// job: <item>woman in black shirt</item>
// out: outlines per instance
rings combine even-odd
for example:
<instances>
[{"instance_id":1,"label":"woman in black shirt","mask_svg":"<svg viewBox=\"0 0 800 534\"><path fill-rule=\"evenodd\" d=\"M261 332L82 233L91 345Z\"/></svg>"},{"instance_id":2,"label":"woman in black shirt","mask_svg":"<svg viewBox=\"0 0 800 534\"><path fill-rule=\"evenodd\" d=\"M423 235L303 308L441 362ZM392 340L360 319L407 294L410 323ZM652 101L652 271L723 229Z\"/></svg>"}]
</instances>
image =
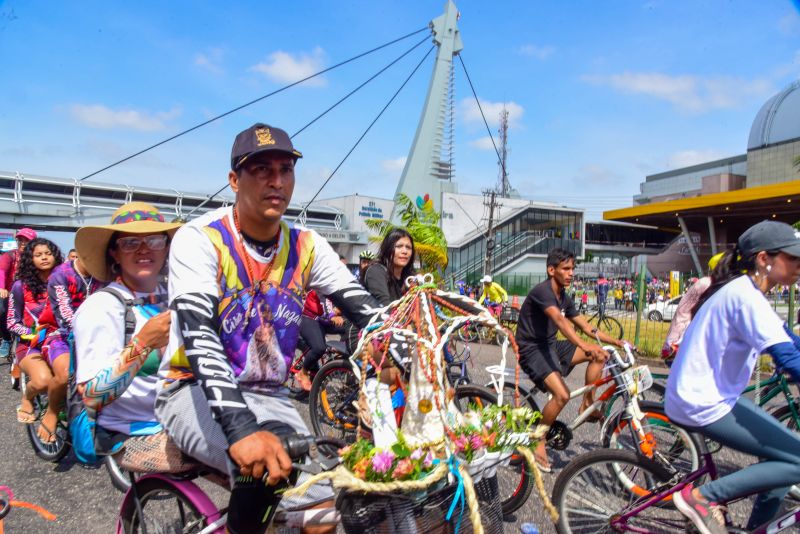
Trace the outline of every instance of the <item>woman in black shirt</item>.
<instances>
[{"instance_id":1,"label":"woman in black shirt","mask_svg":"<svg viewBox=\"0 0 800 534\"><path fill-rule=\"evenodd\" d=\"M364 284L367 290L384 306L400 298L406 291L405 282L406 278L414 273L413 266L415 259L415 253L413 240L410 234L404 228L395 228L388 233L381 243L378 257L374 263L367 268L364 277Z\"/></svg>"}]
</instances>

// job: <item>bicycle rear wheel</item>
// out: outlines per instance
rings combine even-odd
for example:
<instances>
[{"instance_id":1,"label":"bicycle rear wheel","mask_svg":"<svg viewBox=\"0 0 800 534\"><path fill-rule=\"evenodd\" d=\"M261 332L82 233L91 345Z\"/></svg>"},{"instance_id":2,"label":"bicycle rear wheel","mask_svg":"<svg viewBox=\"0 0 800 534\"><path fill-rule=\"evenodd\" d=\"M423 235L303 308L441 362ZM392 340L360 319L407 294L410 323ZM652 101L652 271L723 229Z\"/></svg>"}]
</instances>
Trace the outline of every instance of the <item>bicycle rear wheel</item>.
<instances>
[{"instance_id":1,"label":"bicycle rear wheel","mask_svg":"<svg viewBox=\"0 0 800 534\"><path fill-rule=\"evenodd\" d=\"M670 487L670 475L661 465L628 450L601 449L580 455L570 462L555 481L552 501L560 513L557 531L561 534L599 532L616 532L611 523L655 494ZM625 526L640 528L640 532L669 533L685 531L686 521L683 515L671 506L651 506L625 520Z\"/></svg>"},{"instance_id":2,"label":"bicycle rear wheel","mask_svg":"<svg viewBox=\"0 0 800 534\"><path fill-rule=\"evenodd\" d=\"M358 423L358 412L354 403L358 401L359 389L360 384L349 361L339 360L334 360L323 366L315 375L309 395L309 413L312 428L316 436L325 436L343 440L348 443L355 442Z\"/></svg>"},{"instance_id":3,"label":"bicycle rear wheel","mask_svg":"<svg viewBox=\"0 0 800 534\"><path fill-rule=\"evenodd\" d=\"M146 533L185 534L198 533L208 526L208 519L188 496L167 481L159 478L148 478L137 481L136 486L136 492L141 506L140 511L131 495L127 495L120 512L119 522L125 534Z\"/></svg>"},{"instance_id":4,"label":"bicycle rear wheel","mask_svg":"<svg viewBox=\"0 0 800 534\"><path fill-rule=\"evenodd\" d=\"M505 516L513 513L523 506L531 494L533 487L533 474L529 469L527 463L522 455L516 452L512 455L509 465L497 465L497 479L502 511ZM471 384L456 387L454 401L462 412L471 404L481 407L491 404L496 404L497 399L494 393L486 388Z\"/></svg>"},{"instance_id":5,"label":"bicycle rear wheel","mask_svg":"<svg viewBox=\"0 0 800 534\"><path fill-rule=\"evenodd\" d=\"M49 443L45 442L39 437L38 430L41 426L41 420L47 409L48 403L46 395L38 395L33 399L34 413L38 416L35 422L25 425L28 438L35 453L38 457L46 461L55 463L59 461L67 455L71 448L69 441L69 433L65 423L59 419L54 430L54 441ZM21 387L24 394L27 382L27 375L21 373Z\"/></svg>"}]
</instances>

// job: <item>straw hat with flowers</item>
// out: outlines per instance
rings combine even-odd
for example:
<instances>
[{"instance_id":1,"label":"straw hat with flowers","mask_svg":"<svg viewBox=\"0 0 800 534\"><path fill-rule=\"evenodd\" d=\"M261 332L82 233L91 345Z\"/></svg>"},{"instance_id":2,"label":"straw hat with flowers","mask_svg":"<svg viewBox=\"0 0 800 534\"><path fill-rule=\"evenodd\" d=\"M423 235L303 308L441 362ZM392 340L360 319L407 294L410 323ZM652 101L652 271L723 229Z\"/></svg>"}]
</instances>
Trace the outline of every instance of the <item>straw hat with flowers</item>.
<instances>
[{"instance_id":1,"label":"straw hat with flowers","mask_svg":"<svg viewBox=\"0 0 800 534\"><path fill-rule=\"evenodd\" d=\"M106 281L114 279L107 251L110 240L114 233L123 233L149 235L166 232L171 239L182 223L167 223L156 207L144 202L132 202L122 206L115 211L109 225L83 227L78 230L75 240L76 249L82 263L93 277Z\"/></svg>"}]
</instances>

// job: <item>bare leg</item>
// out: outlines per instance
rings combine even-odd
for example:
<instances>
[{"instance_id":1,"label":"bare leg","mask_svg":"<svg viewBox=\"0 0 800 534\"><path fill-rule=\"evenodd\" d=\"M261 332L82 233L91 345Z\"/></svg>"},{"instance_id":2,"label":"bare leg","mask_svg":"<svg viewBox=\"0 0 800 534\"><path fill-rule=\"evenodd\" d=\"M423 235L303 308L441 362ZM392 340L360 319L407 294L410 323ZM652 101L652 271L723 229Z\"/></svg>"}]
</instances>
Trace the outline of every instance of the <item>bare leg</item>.
<instances>
[{"instance_id":1,"label":"bare leg","mask_svg":"<svg viewBox=\"0 0 800 534\"><path fill-rule=\"evenodd\" d=\"M542 425L550 426L555 422L558 416L570 399L570 392L562 376L559 372L551 372L544 380L545 388L553 395L544 407L542 411ZM534 453L538 462L546 466L550 466L545 449L545 439L539 441Z\"/></svg>"},{"instance_id":2,"label":"bare leg","mask_svg":"<svg viewBox=\"0 0 800 534\"><path fill-rule=\"evenodd\" d=\"M50 381L52 377L52 373L48 364L42 357L41 353L35 352L27 355L20 363L21 371L25 373L28 377L28 381L22 396L20 410L22 412L33 413L33 398L42 393L46 392Z\"/></svg>"},{"instance_id":3,"label":"bare leg","mask_svg":"<svg viewBox=\"0 0 800 534\"><path fill-rule=\"evenodd\" d=\"M53 376L50 381L48 387L48 407L46 412L42 418L39 430L39 437L45 442L51 442L54 438L49 434L55 431L56 426L58 422L58 415L63 406L66 393L69 369L69 354L63 354L54 361L52 368Z\"/></svg>"}]
</instances>

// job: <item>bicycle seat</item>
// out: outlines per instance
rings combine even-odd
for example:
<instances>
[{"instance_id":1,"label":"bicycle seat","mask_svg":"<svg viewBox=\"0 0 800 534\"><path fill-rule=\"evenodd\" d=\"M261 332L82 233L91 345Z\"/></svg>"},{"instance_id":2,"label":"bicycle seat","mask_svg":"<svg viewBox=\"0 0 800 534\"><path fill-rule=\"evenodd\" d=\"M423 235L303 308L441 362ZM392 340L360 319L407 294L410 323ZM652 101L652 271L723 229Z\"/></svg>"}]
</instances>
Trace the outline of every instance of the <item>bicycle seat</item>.
<instances>
[{"instance_id":1,"label":"bicycle seat","mask_svg":"<svg viewBox=\"0 0 800 534\"><path fill-rule=\"evenodd\" d=\"M121 468L127 471L142 473L184 473L204 468L204 466L193 459L185 455L163 431L153 435L131 437L126 440L121 451L113 455L114 459Z\"/></svg>"}]
</instances>

